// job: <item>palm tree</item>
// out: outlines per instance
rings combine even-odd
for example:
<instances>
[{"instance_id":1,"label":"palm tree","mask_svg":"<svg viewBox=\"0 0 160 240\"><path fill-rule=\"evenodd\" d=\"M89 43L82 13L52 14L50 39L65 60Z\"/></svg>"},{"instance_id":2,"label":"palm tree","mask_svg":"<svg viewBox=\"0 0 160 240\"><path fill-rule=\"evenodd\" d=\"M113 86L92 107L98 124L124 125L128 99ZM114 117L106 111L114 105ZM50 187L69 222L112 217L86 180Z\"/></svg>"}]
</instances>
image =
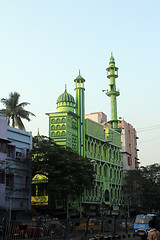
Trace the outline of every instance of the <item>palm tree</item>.
<instances>
[{"instance_id":1,"label":"palm tree","mask_svg":"<svg viewBox=\"0 0 160 240\"><path fill-rule=\"evenodd\" d=\"M12 120L12 127L16 127L16 126L20 129L25 130L24 124L23 123L21 119L23 119L22 118L27 120L30 121L30 114L31 116L35 116L34 114L24 109L25 105L26 106L30 104L27 102L25 102L19 103L20 94L16 92L11 92L8 99L6 98L2 98L1 101L5 106L7 108L0 110L0 114L5 114L7 117L8 121L8 125L10 125Z\"/></svg>"}]
</instances>

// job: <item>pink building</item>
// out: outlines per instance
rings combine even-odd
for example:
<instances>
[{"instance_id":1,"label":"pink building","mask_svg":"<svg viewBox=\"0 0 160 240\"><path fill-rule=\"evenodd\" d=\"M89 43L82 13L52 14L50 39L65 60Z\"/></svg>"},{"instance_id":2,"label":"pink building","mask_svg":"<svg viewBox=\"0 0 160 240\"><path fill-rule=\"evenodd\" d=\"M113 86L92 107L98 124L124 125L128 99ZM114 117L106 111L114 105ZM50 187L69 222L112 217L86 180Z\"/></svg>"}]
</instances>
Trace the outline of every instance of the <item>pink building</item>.
<instances>
[{"instance_id":1,"label":"pink building","mask_svg":"<svg viewBox=\"0 0 160 240\"><path fill-rule=\"evenodd\" d=\"M136 131L134 127L130 124L123 120L122 121L122 125L121 142L121 147L122 147L121 151L123 163L123 170L133 170L139 167L139 163L140 163L138 158L137 153L139 150L137 147L137 139L138 139Z\"/></svg>"},{"instance_id":2,"label":"pink building","mask_svg":"<svg viewBox=\"0 0 160 240\"><path fill-rule=\"evenodd\" d=\"M87 119L87 118L93 121L100 123L107 122L107 115L106 115L102 112L93 112L95 113L85 114L85 119Z\"/></svg>"},{"instance_id":3,"label":"pink building","mask_svg":"<svg viewBox=\"0 0 160 240\"><path fill-rule=\"evenodd\" d=\"M122 129L121 136L121 153L123 165L123 169L124 171L129 170L133 170L139 167L139 161L137 152L140 150L137 147L137 139L138 139L136 131L134 127L130 124L123 120L121 122ZM87 119L87 118L93 121L100 123L107 122L107 115L106 115L102 112L93 112L95 113L85 114L85 119Z\"/></svg>"}]
</instances>

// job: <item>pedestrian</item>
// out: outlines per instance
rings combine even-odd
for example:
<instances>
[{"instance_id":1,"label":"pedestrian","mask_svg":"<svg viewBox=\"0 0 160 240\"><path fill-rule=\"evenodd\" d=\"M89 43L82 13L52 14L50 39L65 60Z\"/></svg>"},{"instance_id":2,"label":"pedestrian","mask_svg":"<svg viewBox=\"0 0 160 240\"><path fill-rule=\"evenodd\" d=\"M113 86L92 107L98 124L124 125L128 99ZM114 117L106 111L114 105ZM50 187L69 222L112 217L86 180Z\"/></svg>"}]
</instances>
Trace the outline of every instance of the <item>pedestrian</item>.
<instances>
[{"instance_id":1,"label":"pedestrian","mask_svg":"<svg viewBox=\"0 0 160 240\"><path fill-rule=\"evenodd\" d=\"M155 228L156 226L155 222L153 219L149 221L149 225L150 231L148 233L148 240L160 240L160 232Z\"/></svg>"}]
</instances>

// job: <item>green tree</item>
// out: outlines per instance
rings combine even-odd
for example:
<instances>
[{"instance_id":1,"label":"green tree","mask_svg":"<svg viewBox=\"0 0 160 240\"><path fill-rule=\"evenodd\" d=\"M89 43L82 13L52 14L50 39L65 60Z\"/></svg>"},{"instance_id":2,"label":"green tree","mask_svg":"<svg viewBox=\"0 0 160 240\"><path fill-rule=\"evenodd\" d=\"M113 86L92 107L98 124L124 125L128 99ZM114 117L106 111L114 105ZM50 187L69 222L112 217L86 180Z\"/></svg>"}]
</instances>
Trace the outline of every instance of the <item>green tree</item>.
<instances>
[{"instance_id":1,"label":"green tree","mask_svg":"<svg viewBox=\"0 0 160 240\"><path fill-rule=\"evenodd\" d=\"M149 165L145 167L143 166L138 169L129 171L128 170L124 178L124 183L125 181L124 188L124 196L127 203L128 199L132 200L131 201L131 207L137 211L142 210L142 211L151 212L154 208L154 210L158 210L160 207L160 165L156 163L155 164Z\"/></svg>"},{"instance_id":2,"label":"green tree","mask_svg":"<svg viewBox=\"0 0 160 240\"><path fill-rule=\"evenodd\" d=\"M32 176L38 174L42 174L48 176L48 190L51 200L56 196L60 196L62 200L63 199L67 200L66 197L70 195L71 196L79 196L84 192L84 188L89 190L93 188L94 180L94 172L93 165L89 158L85 158L81 156L76 152L72 151L70 148L66 148L62 146L58 145L51 139L47 137L43 136L33 138L32 163Z\"/></svg>"},{"instance_id":3,"label":"green tree","mask_svg":"<svg viewBox=\"0 0 160 240\"><path fill-rule=\"evenodd\" d=\"M12 125L10 126L15 127L17 126L20 129L25 130L24 123L23 125L22 119L26 119L26 120L30 121L30 116L35 116L34 114L24 109L25 105L26 106L30 104L27 102L25 102L19 103L20 94L16 92L12 92L9 94L9 98L2 98L1 101L5 106L5 109L1 109L0 112L1 114L5 114L7 117L8 121L8 125Z\"/></svg>"}]
</instances>

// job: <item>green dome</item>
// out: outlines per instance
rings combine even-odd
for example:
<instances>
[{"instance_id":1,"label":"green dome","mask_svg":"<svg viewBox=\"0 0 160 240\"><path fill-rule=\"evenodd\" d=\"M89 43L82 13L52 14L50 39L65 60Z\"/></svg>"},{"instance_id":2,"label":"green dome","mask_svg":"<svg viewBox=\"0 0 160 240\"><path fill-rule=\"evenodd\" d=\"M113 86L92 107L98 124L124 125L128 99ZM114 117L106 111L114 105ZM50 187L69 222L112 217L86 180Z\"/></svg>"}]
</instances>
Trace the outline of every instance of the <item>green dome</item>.
<instances>
[{"instance_id":1,"label":"green dome","mask_svg":"<svg viewBox=\"0 0 160 240\"><path fill-rule=\"evenodd\" d=\"M74 112L75 105L75 101L73 96L67 92L66 87L65 88L65 92L59 96L56 103L57 105L57 112L67 112L69 111Z\"/></svg>"},{"instance_id":2,"label":"green dome","mask_svg":"<svg viewBox=\"0 0 160 240\"><path fill-rule=\"evenodd\" d=\"M64 102L71 102L75 104L75 101L73 96L67 92L66 88L65 91L65 92L59 96L56 103L59 104L57 103Z\"/></svg>"}]
</instances>

